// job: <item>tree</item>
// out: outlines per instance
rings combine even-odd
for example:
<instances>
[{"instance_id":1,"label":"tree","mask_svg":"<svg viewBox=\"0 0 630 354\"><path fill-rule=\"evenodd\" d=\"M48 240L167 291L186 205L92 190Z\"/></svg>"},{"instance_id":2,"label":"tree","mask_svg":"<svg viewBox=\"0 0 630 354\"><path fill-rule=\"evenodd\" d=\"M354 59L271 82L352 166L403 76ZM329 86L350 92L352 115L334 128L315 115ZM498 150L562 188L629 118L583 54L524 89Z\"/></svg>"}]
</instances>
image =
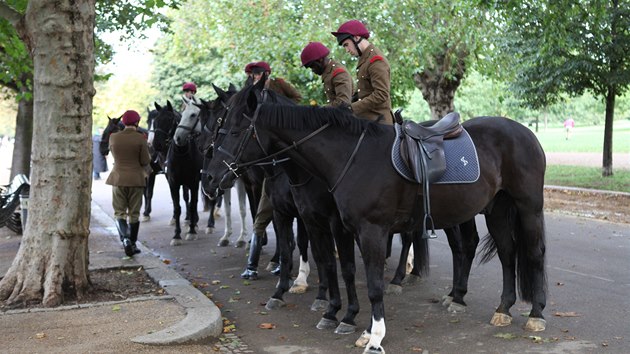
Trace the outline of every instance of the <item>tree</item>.
<instances>
[{"instance_id":1,"label":"tree","mask_svg":"<svg viewBox=\"0 0 630 354\"><path fill-rule=\"evenodd\" d=\"M630 2L617 0L607 1L593 0L571 1L530 0L520 1L497 2L497 23L503 24L504 40L499 47L502 57L514 79L513 87L517 93L530 107L539 108L555 103L562 97L561 92L578 97L587 91L603 99L605 103L605 120L602 169L603 177L613 175L612 152L612 133L616 98L622 95L630 85Z\"/></svg>"},{"instance_id":2,"label":"tree","mask_svg":"<svg viewBox=\"0 0 630 354\"><path fill-rule=\"evenodd\" d=\"M10 6L4 1L0 2L0 16L10 23L30 54L33 65L33 111L34 121L33 138L38 144L33 144L30 198L32 206L19 250L8 272L0 282L0 300L10 304L20 302L41 302L46 306L54 306L62 303L64 290L73 289L79 299L89 286L88 265L88 238L89 234L92 157L92 98L94 94L95 36L96 0L30 0L23 13ZM164 1L147 0L147 5L141 11L125 12L123 17L132 20L143 13L151 11L157 3L164 7ZM104 2L105 8L128 9L122 2ZM108 22L117 16L104 16ZM14 1L19 5L27 2Z\"/></svg>"}]
</instances>

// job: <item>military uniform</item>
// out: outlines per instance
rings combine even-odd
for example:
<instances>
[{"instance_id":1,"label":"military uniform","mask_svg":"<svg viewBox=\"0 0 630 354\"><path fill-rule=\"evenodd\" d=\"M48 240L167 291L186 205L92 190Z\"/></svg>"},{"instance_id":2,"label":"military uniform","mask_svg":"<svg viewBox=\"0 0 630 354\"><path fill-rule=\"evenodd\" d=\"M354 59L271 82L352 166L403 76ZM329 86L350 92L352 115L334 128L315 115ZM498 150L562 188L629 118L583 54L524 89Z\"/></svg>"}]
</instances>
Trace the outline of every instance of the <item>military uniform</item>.
<instances>
[{"instance_id":1,"label":"military uniform","mask_svg":"<svg viewBox=\"0 0 630 354\"><path fill-rule=\"evenodd\" d=\"M352 109L355 115L372 120L376 120L379 116L383 115L384 119L380 123L393 125L393 117L391 109L390 92L390 66L387 60L379 49L375 48L371 43L363 52L359 59L357 66L357 86L358 101L352 103Z\"/></svg>"},{"instance_id":2,"label":"military uniform","mask_svg":"<svg viewBox=\"0 0 630 354\"><path fill-rule=\"evenodd\" d=\"M149 165L150 160L150 156L147 143L143 135L135 129L131 127L126 127L123 131L110 135L110 148L115 162L112 170L105 183L113 186L113 205L116 219L124 219L128 216L131 223L138 222L140 210L142 203L142 197L146 181L146 176L145 167Z\"/></svg>"},{"instance_id":3,"label":"military uniform","mask_svg":"<svg viewBox=\"0 0 630 354\"><path fill-rule=\"evenodd\" d=\"M338 106L343 102L350 104L353 90L353 84L351 76L345 67L334 60L330 59L325 67L321 77L323 83L328 105L333 106Z\"/></svg>"},{"instance_id":4,"label":"military uniform","mask_svg":"<svg viewBox=\"0 0 630 354\"><path fill-rule=\"evenodd\" d=\"M301 94L290 84L281 78L269 78L267 82L267 88L292 100L299 104L302 99Z\"/></svg>"}]
</instances>

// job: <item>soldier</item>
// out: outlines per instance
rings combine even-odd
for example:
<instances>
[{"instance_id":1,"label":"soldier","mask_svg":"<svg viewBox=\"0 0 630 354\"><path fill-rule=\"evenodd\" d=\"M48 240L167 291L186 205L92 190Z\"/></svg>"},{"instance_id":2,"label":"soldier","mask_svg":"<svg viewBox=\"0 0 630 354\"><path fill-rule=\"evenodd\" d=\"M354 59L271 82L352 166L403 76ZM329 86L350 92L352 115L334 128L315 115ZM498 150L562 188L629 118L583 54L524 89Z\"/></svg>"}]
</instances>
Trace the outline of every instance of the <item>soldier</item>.
<instances>
[{"instance_id":1,"label":"soldier","mask_svg":"<svg viewBox=\"0 0 630 354\"><path fill-rule=\"evenodd\" d=\"M185 98L191 99L196 93L197 89L196 85L192 82L185 82L182 87L182 90ZM181 107L180 112L183 112L186 107L186 106L185 102L184 104L183 102Z\"/></svg>"},{"instance_id":2,"label":"soldier","mask_svg":"<svg viewBox=\"0 0 630 354\"><path fill-rule=\"evenodd\" d=\"M117 227L126 255L130 257L140 252L136 246L139 229L139 217L143 194L146 183L146 176L145 168L149 165L150 157L147 142L142 134L138 134L137 129L141 116L135 111L128 110L122 116L122 122L125 126L125 129L110 136L109 147L114 159L114 166L106 181L107 185L112 185L112 203Z\"/></svg>"},{"instance_id":3,"label":"soldier","mask_svg":"<svg viewBox=\"0 0 630 354\"><path fill-rule=\"evenodd\" d=\"M320 42L309 42L301 52L301 61L303 66L312 70L315 74L320 76L324 86L324 90L327 97L327 104L334 107L342 105L345 106L350 106L353 87L352 79L345 66L328 57L330 50Z\"/></svg>"},{"instance_id":4,"label":"soldier","mask_svg":"<svg viewBox=\"0 0 630 354\"><path fill-rule=\"evenodd\" d=\"M271 71L269 64L263 61L252 63L251 67L254 84L262 79L266 80L265 87L277 93L289 98L299 104L302 98L302 97L298 91L290 84L285 80L281 78L274 78L270 77Z\"/></svg>"},{"instance_id":5,"label":"soldier","mask_svg":"<svg viewBox=\"0 0 630 354\"><path fill-rule=\"evenodd\" d=\"M367 41L370 35L366 27L359 20L351 20L342 24L336 32L331 32L336 38L339 45L344 47L347 53L360 59L357 64L357 90L356 94L357 100L351 104L351 108L355 115L375 121L380 115L384 118L381 123L393 125L393 115L391 110L390 93L390 65L380 50Z\"/></svg>"}]
</instances>

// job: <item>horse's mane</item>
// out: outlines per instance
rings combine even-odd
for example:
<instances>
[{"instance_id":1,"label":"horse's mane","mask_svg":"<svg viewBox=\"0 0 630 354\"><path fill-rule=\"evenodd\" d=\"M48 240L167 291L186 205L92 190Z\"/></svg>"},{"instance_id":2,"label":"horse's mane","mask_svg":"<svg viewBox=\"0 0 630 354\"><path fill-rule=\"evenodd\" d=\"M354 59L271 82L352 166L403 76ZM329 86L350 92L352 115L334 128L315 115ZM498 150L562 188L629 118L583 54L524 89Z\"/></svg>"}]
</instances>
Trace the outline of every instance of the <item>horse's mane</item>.
<instances>
[{"instance_id":1,"label":"horse's mane","mask_svg":"<svg viewBox=\"0 0 630 354\"><path fill-rule=\"evenodd\" d=\"M365 131L367 135L377 135L384 131L388 127L370 120L358 118L349 111L345 109L330 107L303 106L297 105L290 99L275 92L270 90L265 90L268 97L261 106L260 112L261 114L259 122L263 126L293 129L298 130L315 130L328 123L332 126L344 128L348 133L358 135ZM252 90L256 88L255 84L245 87L231 98L231 103L246 104L248 98Z\"/></svg>"}]
</instances>

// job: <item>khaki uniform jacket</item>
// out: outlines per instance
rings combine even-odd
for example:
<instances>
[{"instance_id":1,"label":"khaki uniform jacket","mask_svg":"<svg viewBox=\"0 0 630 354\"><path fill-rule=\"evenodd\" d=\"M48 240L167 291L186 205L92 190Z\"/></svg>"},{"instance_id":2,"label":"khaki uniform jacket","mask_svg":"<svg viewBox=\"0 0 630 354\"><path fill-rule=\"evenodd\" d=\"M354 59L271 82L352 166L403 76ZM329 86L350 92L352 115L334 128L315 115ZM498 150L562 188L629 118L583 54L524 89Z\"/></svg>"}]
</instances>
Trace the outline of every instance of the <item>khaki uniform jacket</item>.
<instances>
[{"instance_id":1,"label":"khaki uniform jacket","mask_svg":"<svg viewBox=\"0 0 630 354\"><path fill-rule=\"evenodd\" d=\"M391 109L390 92L390 66L387 60L383 55L382 52L370 44L363 52L357 65L357 86L358 101L352 103L352 110L355 115L372 120L376 120L381 115L385 116L382 123L393 125L393 117Z\"/></svg>"},{"instance_id":2,"label":"khaki uniform jacket","mask_svg":"<svg viewBox=\"0 0 630 354\"><path fill-rule=\"evenodd\" d=\"M282 78L269 78L267 82L267 88L292 100L299 104L302 99L301 94L290 84Z\"/></svg>"},{"instance_id":3,"label":"khaki uniform jacket","mask_svg":"<svg viewBox=\"0 0 630 354\"><path fill-rule=\"evenodd\" d=\"M345 66L331 59L328 62L321 77L324 86L324 90L327 98L327 104L334 107L338 106L343 102L350 104L353 90L353 82L350 74Z\"/></svg>"},{"instance_id":4,"label":"khaki uniform jacket","mask_svg":"<svg viewBox=\"0 0 630 354\"><path fill-rule=\"evenodd\" d=\"M109 147L114 159L114 165L112 170L106 181L106 184L121 187L144 187L146 184L146 176L145 167L150 163L150 156L147 142L144 136L132 127L126 127L123 131L110 135Z\"/></svg>"}]
</instances>

